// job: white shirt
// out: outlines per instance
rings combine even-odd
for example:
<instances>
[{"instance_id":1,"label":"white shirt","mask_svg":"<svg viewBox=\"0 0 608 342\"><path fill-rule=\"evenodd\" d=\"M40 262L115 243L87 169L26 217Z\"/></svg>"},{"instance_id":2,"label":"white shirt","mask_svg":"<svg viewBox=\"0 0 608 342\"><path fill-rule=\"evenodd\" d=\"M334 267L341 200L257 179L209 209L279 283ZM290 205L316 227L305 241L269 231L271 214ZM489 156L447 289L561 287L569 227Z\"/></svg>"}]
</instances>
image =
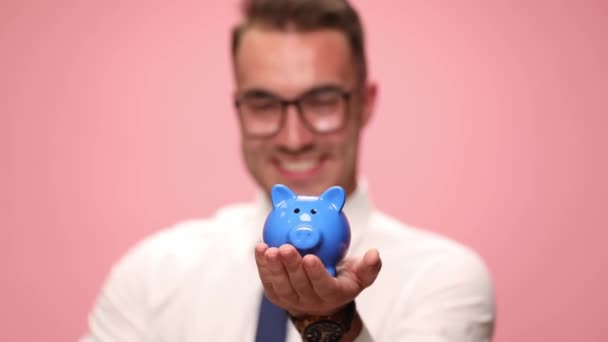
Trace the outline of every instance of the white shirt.
<instances>
[{"instance_id":1,"label":"white shirt","mask_svg":"<svg viewBox=\"0 0 608 342\"><path fill-rule=\"evenodd\" d=\"M262 290L254 259L254 246L260 241L264 221L271 207L265 196L261 195L256 203L227 206L208 219L184 222L153 235L134 246L113 268L89 318L90 329L83 342L104 341L198 342L203 341L254 341L260 297ZM478 342L491 340L494 318L494 296L490 275L480 257L471 250L436 234L404 225L374 209L369 200L364 186L360 184L358 190L347 199L344 211L350 222L352 236L348 256L361 256L370 248L378 248L383 266L375 283L356 298L357 309L364 323L364 330L356 341L457 342ZM289 322L288 342L301 341L300 335Z\"/></svg>"}]
</instances>

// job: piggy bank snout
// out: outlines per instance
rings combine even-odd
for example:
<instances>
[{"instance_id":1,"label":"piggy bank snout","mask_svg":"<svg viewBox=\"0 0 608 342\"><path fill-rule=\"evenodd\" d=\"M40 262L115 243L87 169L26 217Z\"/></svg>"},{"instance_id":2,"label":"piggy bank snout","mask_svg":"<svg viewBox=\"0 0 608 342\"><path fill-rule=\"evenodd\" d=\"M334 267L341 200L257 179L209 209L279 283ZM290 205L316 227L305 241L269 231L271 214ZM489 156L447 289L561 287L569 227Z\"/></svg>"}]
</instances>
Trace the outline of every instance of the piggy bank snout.
<instances>
[{"instance_id":1,"label":"piggy bank snout","mask_svg":"<svg viewBox=\"0 0 608 342\"><path fill-rule=\"evenodd\" d=\"M321 240L321 235L318 229L306 226L300 226L293 229L289 232L289 242L299 250L308 250L312 249L316 247L320 244Z\"/></svg>"},{"instance_id":2,"label":"piggy bank snout","mask_svg":"<svg viewBox=\"0 0 608 342\"><path fill-rule=\"evenodd\" d=\"M304 213L299 216L299 220L302 222L310 222L312 221L312 217L307 213Z\"/></svg>"}]
</instances>

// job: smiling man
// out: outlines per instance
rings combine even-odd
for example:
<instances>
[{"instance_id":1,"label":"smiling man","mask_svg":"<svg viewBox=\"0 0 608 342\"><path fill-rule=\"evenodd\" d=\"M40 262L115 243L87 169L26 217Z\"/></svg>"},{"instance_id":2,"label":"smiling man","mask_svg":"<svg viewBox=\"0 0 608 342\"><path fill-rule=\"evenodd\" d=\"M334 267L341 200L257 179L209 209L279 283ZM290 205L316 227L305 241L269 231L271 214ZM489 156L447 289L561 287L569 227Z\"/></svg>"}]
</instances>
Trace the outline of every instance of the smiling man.
<instances>
[{"instance_id":1,"label":"smiling man","mask_svg":"<svg viewBox=\"0 0 608 342\"><path fill-rule=\"evenodd\" d=\"M363 31L357 14L345 0L252 0L244 4L244 21L234 30L232 47L235 82L234 101L240 122L243 155L249 172L261 188L257 203L235 205L220 209L213 217L181 223L146 239L132 249L112 270L90 318L90 331L85 341L379 341L491 341L494 319L494 299L490 276L481 259L471 250L443 237L402 224L375 209L368 198L365 186L356 178L360 136L374 110L377 86L367 78ZM347 200L344 210L351 224L352 238L347 257L339 266L336 277L332 277L314 255L301 257L292 245L271 248L260 242L263 223L270 209L269 193L273 185L283 183L299 194L316 195L337 184L347 191Z\"/></svg>"},{"instance_id":2,"label":"smiling man","mask_svg":"<svg viewBox=\"0 0 608 342\"><path fill-rule=\"evenodd\" d=\"M356 165L359 136L370 116L375 101L376 89L374 84L363 81L362 71L356 72L353 65L364 61L355 61L346 36L342 32L331 29L320 29L308 32L299 32L294 24L286 23L282 31L267 27L265 22L253 22L247 29L243 29L235 39L234 61L237 87L236 102L239 110L244 137L242 143L245 160L250 172L264 190L269 191L272 185L281 182L287 183L297 192L320 193L331 185L340 184L351 194L356 187Z\"/></svg>"}]
</instances>

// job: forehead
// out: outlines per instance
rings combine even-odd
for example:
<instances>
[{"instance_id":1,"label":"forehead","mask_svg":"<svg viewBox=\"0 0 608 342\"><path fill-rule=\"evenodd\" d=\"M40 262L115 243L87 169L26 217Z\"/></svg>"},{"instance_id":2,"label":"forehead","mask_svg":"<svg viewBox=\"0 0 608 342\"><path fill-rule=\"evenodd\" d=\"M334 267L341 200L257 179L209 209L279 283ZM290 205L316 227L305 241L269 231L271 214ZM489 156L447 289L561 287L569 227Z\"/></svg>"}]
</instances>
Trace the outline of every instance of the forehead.
<instances>
[{"instance_id":1,"label":"forehead","mask_svg":"<svg viewBox=\"0 0 608 342\"><path fill-rule=\"evenodd\" d=\"M244 32L235 59L235 69L237 85L240 91L258 88L269 90L284 96L295 96L306 90L319 85L330 84L347 87L353 83L355 79L351 48L344 34L335 30L318 30L307 32L300 32L292 30L283 31L258 27L251 27Z\"/></svg>"}]
</instances>

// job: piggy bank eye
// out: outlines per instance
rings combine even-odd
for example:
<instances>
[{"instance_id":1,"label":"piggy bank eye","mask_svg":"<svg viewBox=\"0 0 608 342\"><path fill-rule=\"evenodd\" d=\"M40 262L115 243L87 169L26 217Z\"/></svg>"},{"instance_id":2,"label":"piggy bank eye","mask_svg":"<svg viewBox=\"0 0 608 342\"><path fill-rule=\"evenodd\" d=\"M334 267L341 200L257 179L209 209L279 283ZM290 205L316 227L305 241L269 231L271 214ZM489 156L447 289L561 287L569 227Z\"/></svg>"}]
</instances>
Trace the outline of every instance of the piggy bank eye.
<instances>
[{"instance_id":1,"label":"piggy bank eye","mask_svg":"<svg viewBox=\"0 0 608 342\"><path fill-rule=\"evenodd\" d=\"M317 213L316 209L311 209L310 211L312 214L316 214Z\"/></svg>"},{"instance_id":2,"label":"piggy bank eye","mask_svg":"<svg viewBox=\"0 0 608 342\"><path fill-rule=\"evenodd\" d=\"M300 209L299 208L295 208L294 210L294 214L295 212L296 214L300 212Z\"/></svg>"}]
</instances>

